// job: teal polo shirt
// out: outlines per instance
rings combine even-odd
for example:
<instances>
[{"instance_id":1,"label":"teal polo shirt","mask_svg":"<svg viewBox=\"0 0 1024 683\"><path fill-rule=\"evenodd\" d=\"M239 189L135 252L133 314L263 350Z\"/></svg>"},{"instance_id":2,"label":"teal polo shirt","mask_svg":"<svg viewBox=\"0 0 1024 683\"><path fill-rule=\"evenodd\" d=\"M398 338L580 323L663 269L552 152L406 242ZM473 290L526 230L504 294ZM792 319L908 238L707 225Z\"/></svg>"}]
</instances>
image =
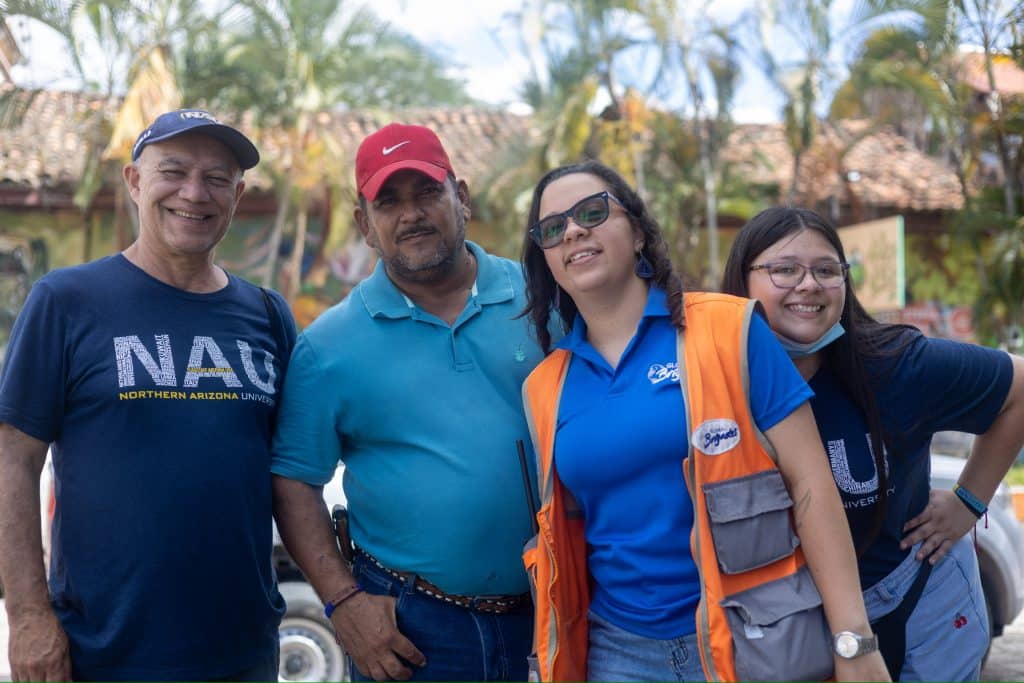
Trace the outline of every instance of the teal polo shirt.
<instances>
[{"instance_id":1,"label":"teal polo shirt","mask_svg":"<svg viewBox=\"0 0 1024 683\"><path fill-rule=\"evenodd\" d=\"M478 263L477 281L460 316L452 326L413 304L388 278L382 263L340 303L324 313L299 336L285 379L271 464L274 474L316 485L327 484L340 460L345 466L343 481L354 542L392 569L416 573L448 592L470 595L515 594L529 590L519 553L531 534L529 510L515 441L523 440L531 468L534 460L521 400L521 383L543 356L529 329L528 319L518 317L525 305L523 276L518 263L488 254L467 241Z\"/></svg>"}]
</instances>

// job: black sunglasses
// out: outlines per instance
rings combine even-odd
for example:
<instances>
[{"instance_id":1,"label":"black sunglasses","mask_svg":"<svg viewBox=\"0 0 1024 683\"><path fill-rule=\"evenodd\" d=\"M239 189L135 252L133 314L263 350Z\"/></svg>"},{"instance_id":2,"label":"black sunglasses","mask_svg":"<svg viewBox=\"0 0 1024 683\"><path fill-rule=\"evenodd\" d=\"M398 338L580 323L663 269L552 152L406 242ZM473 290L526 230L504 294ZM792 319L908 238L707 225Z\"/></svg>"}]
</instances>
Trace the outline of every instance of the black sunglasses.
<instances>
[{"instance_id":1,"label":"black sunglasses","mask_svg":"<svg viewBox=\"0 0 1024 683\"><path fill-rule=\"evenodd\" d=\"M596 194L583 198L566 211L544 217L536 223L529 229L528 234L538 246L544 249L552 248L561 242L568 225L568 219L572 218L573 222L580 227L588 230L597 227L608 219L610 212L609 198L625 210L620 200L605 190Z\"/></svg>"}]
</instances>

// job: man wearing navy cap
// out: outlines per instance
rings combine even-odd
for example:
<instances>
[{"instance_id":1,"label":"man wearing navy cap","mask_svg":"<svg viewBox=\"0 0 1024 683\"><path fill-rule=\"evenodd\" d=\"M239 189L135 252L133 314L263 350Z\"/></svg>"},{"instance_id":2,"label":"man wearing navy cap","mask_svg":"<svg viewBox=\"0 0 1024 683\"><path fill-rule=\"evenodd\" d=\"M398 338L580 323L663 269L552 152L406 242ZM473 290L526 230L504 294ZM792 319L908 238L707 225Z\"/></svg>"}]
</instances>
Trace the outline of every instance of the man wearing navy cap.
<instances>
[{"instance_id":1,"label":"man wearing navy cap","mask_svg":"<svg viewBox=\"0 0 1024 683\"><path fill-rule=\"evenodd\" d=\"M320 596L342 644L354 663L353 678L433 680L525 680L532 632L532 608L520 553L531 532L531 519L515 441L530 442L519 395L522 382L542 356L520 313L526 305L520 264L488 254L465 238L470 212L468 186L456 177L450 158L433 130L394 123L365 138L357 152L355 177L359 195L355 218L366 241L381 257L372 275L300 334L289 368L272 458L276 518L284 543ZM355 550L351 572L334 544L321 490L341 460L345 463L344 482Z\"/></svg>"},{"instance_id":2,"label":"man wearing navy cap","mask_svg":"<svg viewBox=\"0 0 1024 683\"><path fill-rule=\"evenodd\" d=\"M257 148L241 133L202 110L178 110L161 115L139 137L122 174L139 214L139 236L124 252L82 265L53 271L35 284L12 332L0 385L0 564L10 628L9 655L14 680L277 680L277 628L284 606L273 575L269 446L284 367L295 337L294 323L284 299L225 272L214 261L214 250L227 231L244 188L243 172L259 162ZM52 448L56 497L49 581L44 578L37 485L48 447Z\"/></svg>"}]
</instances>

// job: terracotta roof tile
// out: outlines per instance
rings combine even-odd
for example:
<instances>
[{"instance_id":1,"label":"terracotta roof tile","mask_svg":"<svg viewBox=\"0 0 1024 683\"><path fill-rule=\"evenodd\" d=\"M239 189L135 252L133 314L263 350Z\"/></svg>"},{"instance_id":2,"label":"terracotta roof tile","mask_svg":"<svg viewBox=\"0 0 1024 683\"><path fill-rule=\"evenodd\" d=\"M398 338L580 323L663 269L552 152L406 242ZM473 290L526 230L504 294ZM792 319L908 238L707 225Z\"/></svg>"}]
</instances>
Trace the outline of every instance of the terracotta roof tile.
<instances>
[{"instance_id":1,"label":"terracotta roof tile","mask_svg":"<svg viewBox=\"0 0 1024 683\"><path fill-rule=\"evenodd\" d=\"M888 128L871 132L866 121L847 121L838 126L824 125L814 148L804 157L797 186L801 201L811 202L832 196L869 205L904 210L956 210L961 204L956 176L948 165L915 149L911 143ZM0 129L0 186L71 191L85 165L85 146L81 141L98 114L112 115L118 102L80 93L20 90L0 83L0 97L11 97L31 107L19 126ZM395 120L434 128L451 154L456 173L473 183L485 179L503 150L528 142L535 133L530 118L496 110L463 108L450 110L417 109L394 113L375 111L324 112L316 116L317 124L330 134L348 155L354 156L357 145L369 133ZM793 161L780 124L739 126L730 137L723 158L732 172L747 182L778 186L783 197L788 190ZM257 138L264 158L270 160L282 154L280 134L261 134L246 118L239 128ZM246 178L251 189L270 189L270 177L258 168ZM351 175L351 163L346 163L346 181ZM120 174L107 180L117 183Z\"/></svg>"},{"instance_id":2,"label":"terracotta roof tile","mask_svg":"<svg viewBox=\"0 0 1024 683\"><path fill-rule=\"evenodd\" d=\"M993 75L996 88L1002 95L1019 96L1024 95L1024 72L1009 55L993 55ZM977 92L988 94L991 90L984 59L984 52L962 52L963 81L970 87Z\"/></svg>"},{"instance_id":3,"label":"terracotta roof tile","mask_svg":"<svg viewBox=\"0 0 1024 683\"><path fill-rule=\"evenodd\" d=\"M856 201L869 206L889 207L900 210L956 210L963 206L957 176L949 165L916 149L910 141L888 128L872 131L868 120L844 121L839 125L823 124L815 143L802 160L797 186L797 202L810 205L833 195L845 202ZM722 158L740 179L759 184L777 186L782 196L788 192L794 158L787 144L781 123L737 127L729 139Z\"/></svg>"}]
</instances>

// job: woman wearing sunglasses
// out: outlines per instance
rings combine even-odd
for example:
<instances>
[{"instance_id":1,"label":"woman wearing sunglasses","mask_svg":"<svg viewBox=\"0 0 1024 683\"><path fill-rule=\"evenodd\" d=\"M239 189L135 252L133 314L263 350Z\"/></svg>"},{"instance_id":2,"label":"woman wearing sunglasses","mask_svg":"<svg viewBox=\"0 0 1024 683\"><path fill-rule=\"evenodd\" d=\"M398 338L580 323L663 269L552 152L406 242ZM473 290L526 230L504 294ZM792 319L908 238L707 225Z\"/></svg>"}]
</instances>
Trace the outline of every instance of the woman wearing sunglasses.
<instances>
[{"instance_id":1,"label":"woman wearing sunglasses","mask_svg":"<svg viewBox=\"0 0 1024 683\"><path fill-rule=\"evenodd\" d=\"M536 672L541 680L820 680L834 674L842 680L887 680L884 665L873 645L857 579L854 550L822 449L807 402L810 393L750 301L716 294L683 294L659 228L636 193L616 172L598 163L588 162L552 170L535 187L523 253L529 314L544 349L550 349L549 321L553 311L568 333L524 383L524 400L536 451L541 502L536 543L528 546L523 558L536 587Z\"/></svg>"},{"instance_id":2,"label":"woman wearing sunglasses","mask_svg":"<svg viewBox=\"0 0 1024 683\"><path fill-rule=\"evenodd\" d=\"M859 570L866 608L893 680L977 680L988 641L988 624L975 553L967 532L977 521L1024 441L1024 359L974 345L927 338L912 327L880 324L863 309L847 279L848 268L839 235L829 223L810 210L778 207L762 212L743 227L734 242L724 274L723 291L756 298L764 304L771 327L814 392L811 403L859 555ZM941 429L980 433L955 492L929 491L929 454L932 435Z\"/></svg>"}]
</instances>

